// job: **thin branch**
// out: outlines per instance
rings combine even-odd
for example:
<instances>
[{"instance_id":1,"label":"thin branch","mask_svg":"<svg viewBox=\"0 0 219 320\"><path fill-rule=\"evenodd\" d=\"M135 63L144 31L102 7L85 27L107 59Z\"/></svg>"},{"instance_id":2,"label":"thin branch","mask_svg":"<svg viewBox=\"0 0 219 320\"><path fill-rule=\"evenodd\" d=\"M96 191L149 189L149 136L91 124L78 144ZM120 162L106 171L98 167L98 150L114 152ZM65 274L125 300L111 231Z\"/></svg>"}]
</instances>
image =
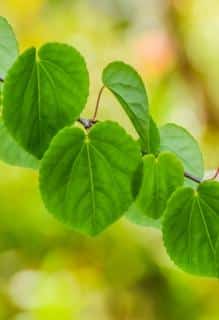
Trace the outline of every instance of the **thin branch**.
<instances>
[{"instance_id":1,"label":"thin branch","mask_svg":"<svg viewBox=\"0 0 219 320\"><path fill-rule=\"evenodd\" d=\"M100 103L100 101L103 91L105 88L105 86L103 86L100 90L98 96L95 109L94 114L92 120L94 123L96 120L96 119Z\"/></svg>"},{"instance_id":2,"label":"thin branch","mask_svg":"<svg viewBox=\"0 0 219 320\"><path fill-rule=\"evenodd\" d=\"M189 179L197 183L201 183L202 181L202 180L186 172L184 172L184 176Z\"/></svg>"},{"instance_id":3,"label":"thin branch","mask_svg":"<svg viewBox=\"0 0 219 320\"><path fill-rule=\"evenodd\" d=\"M95 121L91 119L81 118L80 117L77 121L82 124L85 129L88 129L92 127L97 121L95 119Z\"/></svg>"},{"instance_id":4,"label":"thin branch","mask_svg":"<svg viewBox=\"0 0 219 320\"><path fill-rule=\"evenodd\" d=\"M219 174L219 169L218 167L213 177L209 178L209 180L214 180L218 178Z\"/></svg>"}]
</instances>

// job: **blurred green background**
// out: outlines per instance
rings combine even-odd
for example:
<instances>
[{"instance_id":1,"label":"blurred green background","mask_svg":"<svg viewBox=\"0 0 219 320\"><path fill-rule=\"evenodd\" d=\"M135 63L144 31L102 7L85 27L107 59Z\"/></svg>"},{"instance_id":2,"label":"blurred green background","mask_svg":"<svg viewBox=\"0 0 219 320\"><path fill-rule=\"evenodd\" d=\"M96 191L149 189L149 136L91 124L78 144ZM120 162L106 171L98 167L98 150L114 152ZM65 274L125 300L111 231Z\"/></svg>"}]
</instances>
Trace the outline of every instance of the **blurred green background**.
<instances>
[{"instance_id":1,"label":"blurred green background","mask_svg":"<svg viewBox=\"0 0 219 320\"><path fill-rule=\"evenodd\" d=\"M169 260L163 246L160 231L136 226L123 219L94 239L74 233L56 221L52 217L44 208L38 191L37 172L0 164L0 319L21 320L193 320L219 320L219 282L215 280L189 276L176 268ZM122 60L135 66L143 78L147 86L152 114L160 125L173 121L189 129L201 144L207 171L219 166L219 38L219 0L41 0L1 0L0 14L8 19L15 29L22 50L33 45L39 46L46 41L57 41L66 42L77 47L85 57L90 71L91 81L90 95L85 115L90 116L94 108L97 95L101 85L101 72L104 66L113 60ZM111 119L120 121L131 133L135 134L128 119L112 97L105 91L98 119Z\"/></svg>"}]
</instances>

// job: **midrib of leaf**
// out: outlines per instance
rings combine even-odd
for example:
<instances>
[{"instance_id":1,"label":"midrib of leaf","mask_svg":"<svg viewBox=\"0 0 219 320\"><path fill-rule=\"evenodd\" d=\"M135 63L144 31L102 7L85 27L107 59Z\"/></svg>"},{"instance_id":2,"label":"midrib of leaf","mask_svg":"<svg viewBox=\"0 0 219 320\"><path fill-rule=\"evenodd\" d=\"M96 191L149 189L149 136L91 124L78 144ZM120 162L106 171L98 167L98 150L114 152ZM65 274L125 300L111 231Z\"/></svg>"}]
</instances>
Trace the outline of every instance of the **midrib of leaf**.
<instances>
[{"instance_id":1,"label":"midrib of leaf","mask_svg":"<svg viewBox=\"0 0 219 320\"><path fill-rule=\"evenodd\" d=\"M206 206L210 209L215 216L216 219L218 219L219 217L216 212L207 202L208 201L206 201L201 198L200 197L200 202L204 202Z\"/></svg>"},{"instance_id":2,"label":"midrib of leaf","mask_svg":"<svg viewBox=\"0 0 219 320\"><path fill-rule=\"evenodd\" d=\"M159 164L158 162L157 166L159 179L160 189L161 190L163 191L159 193L164 196L159 198L165 202L165 201L169 199L167 199L170 192L172 191L171 188L172 184L171 187L168 180L169 178L170 180L169 173L167 178L167 176L162 170L161 168L163 168L160 162Z\"/></svg>"},{"instance_id":3,"label":"midrib of leaf","mask_svg":"<svg viewBox=\"0 0 219 320\"><path fill-rule=\"evenodd\" d=\"M202 220L202 224L203 223L206 234L208 240L209 246L213 254L214 259L215 257L215 249L213 245L211 237L209 232L207 223L206 223L202 208L200 202L199 198L197 196L197 200L196 200L198 205L200 214Z\"/></svg>"},{"instance_id":4,"label":"midrib of leaf","mask_svg":"<svg viewBox=\"0 0 219 320\"><path fill-rule=\"evenodd\" d=\"M41 97L40 92L40 81L39 64L35 62L34 63L36 66L37 77L36 78L38 91L37 95L38 99L38 109L37 107L38 112L39 128L39 147L41 153L42 138L41 127L41 110L40 95ZM36 54L35 56L35 60L37 58Z\"/></svg>"},{"instance_id":5,"label":"midrib of leaf","mask_svg":"<svg viewBox=\"0 0 219 320\"><path fill-rule=\"evenodd\" d=\"M191 228L192 225L193 211L195 203L195 199L194 198L191 206L191 214L189 214L188 229L188 245L189 251L188 249L189 255L189 260L188 262L191 267L191 253L190 255L191 249L191 233L192 235Z\"/></svg>"},{"instance_id":6,"label":"midrib of leaf","mask_svg":"<svg viewBox=\"0 0 219 320\"><path fill-rule=\"evenodd\" d=\"M116 89L114 88L113 87L113 86L117 86L118 85L125 88L126 89L132 89L137 90L135 91L139 93L138 87L134 86L133 84L131 85L132 84L127 84L119 82L115 82L117 83L112 83L111 82L110 87L112 87L112 90L115 94L120 96L121 98L122 99L123 99L120 94L118 94ZM146 101L146 104L148 104L147 99L146 93L144 93ZM146 109L144 104L145 113L146 112L147 113L148 109L147 111L147 106ZM144 121L144 119L140 118L138 119L140 119ZM130 103L133 104L133 102ZM141 85L143 85L142 83ZM138 102L137 104L139 104ZM135 105L135 102L134 103Z\"/></svg>"},{"instance_id":7,"label":"midrib of leaf","mask_svg":"<svg viewBox=\"0 0 219 320\"><path fill-rule=\"evenodd\" d=\"M121 95L114 90L112 89L110 90L126 105L130 104L131 105L133 106L134 105L136 106L137 105L141 107L141 103L134 101L130 102L129 100L128 104ZM138 117L140 116L133 111L131 109L130 111L137 119L142 121L145 122L145 120L144 118L140 117ZM147 109L145 109L145 118L146 118L147 113Z\"/></svg>"},{"instance_id":8,"label":"midrib of leaf","mask_svg":"<svg viewBox=\"0 0 219 320\"><path fill-rule=\"evenodd\" d=\"M93 143L95 140L97 143L101 143L102 145L109 146L119 153L120 152L122 151L118 148L118 147L107 141L102 141L104 140L97 138L99 139L97 139L93 137L92 138ZM122 168L121 168L118 166L116 166L117 169L124 174L127 174L127 171ZM102 155L93 144L92 145L92 146L95 150L96 151L100 153ZM110 165L105 156L104 158L109 165Z\"/></svg>"},{"instance_id":9,"label":"midrib of leaf","mask_svg":"<svg viewBox=\"0 0 219 320\"><path fill-rule=\"evenodd\" d=\"M161 212L160 211L161 208L160 203L161 201L161 205L164 198L165 197L161 197L161 195L163 192L163 190L161 190L161 186L160 182L163 177L161 173L160 173L158 160L155 158L154 157L153 166L153 170L152 168L153 174L153 186L152 188L156 191L152 194L153 196L153 203L155 207L156 213L156 215L159 214L159 216L154 216L154 219L159 219L160 217Z\"/></svg>"},{"instance_id":10,"label":"midrib of leaf","mask_svg":"<svg viewBox=\"0 0 219 320\"><path fill-rule=\"evenodd\" d=\"M156 161L157 161L154 157L153 166L153 187L155 190L155 200L154 205L155 203L155 210L158 211L154 214L156 214L156 216L159 209L159 195L160 191L159 178L159 174L157 169L157 165ZM159 218L160 217L155 217L155 219Z\"/></svg>"},{"instance_id":11,"label":"midrib of leaf","mask_svg":"<svg viewBox=\"0 0 219 320\"><path fill-rule=\"evenodd\" d=\"M69 192L69 188L72 178L72 177L74 173L75 166L77 162L80 157L85 146L86 145L82 144L81 148L78 153L74 160L72 165L71 168L70 172L70 176L67 183L66 190L63 203L66 203L66 199L68 196Z\"/></svg>"},{"instance_id":12,"label":"midrib of leaf","mask_svg":"<svg viewBox=\"0 0 219 320\"><path fill-rule=\"evenodd\" d=\"M71 80L74 80L74 78L72 78L72 73L67 71L62 67L59 65L54 63L54 62L47 59L42 59L41 57L40 61L42 62L46 62L44 63L49 64L54 68L62 72L65 76L68 75Z\"/></svg>"},{"instance_id":13,"label":"midrib of leaf","mask_svg":"<svg viewBox=\"0 0 219 320\"><path fill-rule=\"evenodd\" d=\"M151 152L150 143L150 137L149 120L148 123L148 128L147 126L147 122L143 119L138 117L128 106L128 105L122 97L117 93L111 89L110 89L117 98L125 105L126 105L126 111L130 116L133 120L134 124L135 129L138 134L143 141L146 142L147 152L149 153ZM136 118L141 121L144 122L145 126L139 125L139 122L135 121L134 120ZM147 134L146 139L143 133L139 131L145 131L146 128L146 134ZM147 110L146 112L145 119L147 116ZM132 121L131 118L130 120Z\"/></svg>"},{"instance_id":14,"label":"midrib of leaf","mask_svg":"<svg viewBox=\"0 0 219 320\"><path fill-rule=\"evenodd\" d=\"M33 77L34 73L35 70L37 73L37 67L34 60L33 61L32 66L29 79L28 80L24 90L24 93L21 105L23 106L25 101L28 88ZM16 127L15 125L15 130L17 130L17 127L21 124L17 123ZM38 78L36 75L36 80L38 84ZM36 71L35 69L36 67ZM37 109L38 111L38 108Z\"/></svg>"},{"instance_id":15,"label":"midrib of leaf","mask_svg":"<svg viewBox=\"0 0 219 320\"><path fill-rule=\"evenodd\" d=\"M89 177L90 185L91 189L91 193L92 209L93 212L92 217L92 222L94 228L96 224L95 222L96 208L95 192L94 181L93 173L91 163L90 153L89 146L89 142L86 142L87 157L88 161Z\"/></svg>"},{"instance_id":16,"label":"midrib of leaf","mask_svg":"<svg viewBox=\"0 0 219 320\"><path fill-rule=\"evenodd\" d=\"M92 147L96 152L103 160L111 170L110 169L111 173L111 174L113 178L114 183L120 188L120 186L117 181L114 174L113 175L113 171L111 165L105 156L92 144L91 145Z\"/></svg>"}]
</instances>

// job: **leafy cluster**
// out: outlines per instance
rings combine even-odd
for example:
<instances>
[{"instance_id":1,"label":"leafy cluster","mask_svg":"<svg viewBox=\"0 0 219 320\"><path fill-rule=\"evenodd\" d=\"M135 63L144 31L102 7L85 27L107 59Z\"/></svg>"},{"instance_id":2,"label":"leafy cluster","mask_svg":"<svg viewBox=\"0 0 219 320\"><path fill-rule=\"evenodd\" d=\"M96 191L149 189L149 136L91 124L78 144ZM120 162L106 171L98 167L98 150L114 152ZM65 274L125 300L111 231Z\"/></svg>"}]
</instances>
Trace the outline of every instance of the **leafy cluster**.
<instances>
[{"instance_id":1,"label":"leafy cluster","mask_svg":"<svg viewBox=\"0 0 219 320\"><path fill-rule=\"evenodd\" d=\"M219 250L219 183L213 180L203 181L204 169L202 155L196 141L185 129L174 124L167 124L159 129L150 115L147 96L144 84L137 72L130 66L122 62L113 62L106 67L102 75L103 89L108 89L115 97L128 116L139 136L136 142L117 122L96 120L100 95L93 119L81 119L80 115L86 104L89 90L89 76L84 59L76 49L65 44L55 43L47 43L38 50L31 48L19 55L16 37L5 18L0 18L0 71L2 90L2 113L0 121L0 158L10 164L39 170L40 189L45 206L60 221L85 234L96 235L124 215L134 223L162 229L164 244L172 260L184 270L194 274L218 277L219 266L218 262Z\"/></svg>"}]
</instances>

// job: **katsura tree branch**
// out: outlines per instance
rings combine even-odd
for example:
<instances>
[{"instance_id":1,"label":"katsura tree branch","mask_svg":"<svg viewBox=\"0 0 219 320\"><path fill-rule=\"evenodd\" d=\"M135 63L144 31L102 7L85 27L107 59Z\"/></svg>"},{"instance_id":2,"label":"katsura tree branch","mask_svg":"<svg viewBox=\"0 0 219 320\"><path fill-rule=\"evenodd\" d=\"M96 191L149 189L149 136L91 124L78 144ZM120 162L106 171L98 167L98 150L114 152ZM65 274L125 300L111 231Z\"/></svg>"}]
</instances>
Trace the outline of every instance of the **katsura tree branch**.
<instances>
[{"instance_id":1,"label":"katsura tree branch","mask_svg":"<svg viewBox=\"0 0 219 320\"><path fill-rule=\"evenodd\" d=\"M202 183L200 182L204 181L186 172L184 174L185 177L197 183ZM217 168L215 174L214 173L213 177L206 179L207 180L216 180L214 179L218 178L219 174L219 168Z\"/></svg>"},{"instance_id":2,"label":"katsura tree branch","mask_svg":"<svg viewBox=\"0 0 219 320\"><path fill-rule=\"evenodd\" d=\"M99 107L102 94L105 88L105 86L102 86L99 92L97 100L95 109L94 114L92 119L80 118L77 121L82 124L85 129L88 129L92 127L97 121L96 119ZM187 172L184 172L184 176L189 179L197 183L201 183L202 181L202 180L194 176ZM219 173L219 168L218 168L215 174L211 179L215 179L218 177ZM0 82L4 82L4 80L1 76L0 78Z\"/></svg>"},{"instance_id":3,"label":"katsura tree branch","mask_svg":"<svg viewBox=\"0 0 219 320\"><path fill-rule=\"evenodd\" d=\"M97 121L95 120L83 118L79 118L77 121L82 124L85 129L88 129L92 127Z\"/></svg>"},{"instance_id":4,"label":"katsura tree branch","mask_svg":"<svg viewBox=\"0 0 219 320\"><path fill-rule=\"evenodd\" d=\"M105 85L104 87L103 85L99 92L97 100L95 109L94 114L92 120L94 123L96 120L96 119L100 103L100 101L104 88L105 90Z\"/></svg>"},{"instance_id":5,"label":"katsura tree branch","mask_svg":"<svg viewBox=\"0 0 219 320\"><path fill-rule=\"evenodd\" d=\"M207 179L210 180L214 180L218 178L219 176L219 168L217 168L213 176Z\"/></svg>"},{"instance_id":6,"label":"katsura tree branch","mask_svg":"<svg viewBox=\"0 0 219 320\"><path fill-rule=\"evenodd\" d=\"M189 179L197 183L201 183L202 181L202 180L186 172L184 172L184 176Z\"/></svg>"},{"instance_id":7,"label":"katsura tree branch","mask_svg":"<svg viewBox=\"0 0 219 320\"><path fill-rule=\"evenodd\" d=\"M106 86L102 86L100 90L98 95L96 104L94 114L92 119L81 118L80 117L77 121L82 124L85 129L88 129L92 127L97 121L96 119L100 103L100 101L103 91L105 87Z\"/></svg>"}]
</instances>

